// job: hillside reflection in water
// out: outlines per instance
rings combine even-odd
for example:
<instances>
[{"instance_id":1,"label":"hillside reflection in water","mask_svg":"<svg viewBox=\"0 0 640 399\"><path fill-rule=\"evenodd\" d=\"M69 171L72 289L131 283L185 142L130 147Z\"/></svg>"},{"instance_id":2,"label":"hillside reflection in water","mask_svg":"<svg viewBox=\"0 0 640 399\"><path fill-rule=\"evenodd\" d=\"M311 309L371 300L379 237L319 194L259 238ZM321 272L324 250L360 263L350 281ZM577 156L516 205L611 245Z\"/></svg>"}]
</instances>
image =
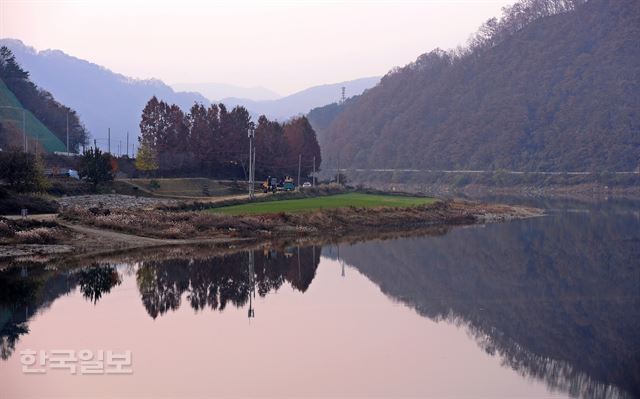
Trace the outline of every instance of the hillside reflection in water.
<instances>
[{"instance_id":1,"label":"hillside reflection in water","mask_svg":"<svg viewBox=\"0 0 640 399\"><path fill-rule=\"evenodd\" d=\"M443 397L468 394L537 396L541 391L549 395L587 397L640 397L640 216L635 206L599 207L555 209L548 217L501 224L454 229L443 235L325 246L268 248L218 256L210 254L117 264L94 264L64 272L43 266L15 267L0 272L1 349L0 378L13 378L8 391L16 396L39 391L27 386L29 376L19 375L19 351L37 345L45 349L66 340L51 341L48 337L74 336L69 331L84 328L82 315L91 320L91 313L102 312L102 330L134 328L116 341L142 358L133 377L141 387L163 374L144 369L145 355L160 344L154 336L171 337L188 352L178 356L183 362L191 359L202 368L198 352L216 346L217 361L238 372L228 382L243 380L236 366L240 360L256 359L243 351L248 337L259 341L259 350L285 359L259 369L273 379L281 373L300 371L294 364L309 365L308 373L328 379L308 388L307 395L346 396L369 391L361 385L365 380L383 396L435 394ZM466 374L449 377L469 382L470 390L451 384L445 388L419 383L420 371L444 372L437 367L449 361L459 364L469 363ZM273 394L271 390L238 389L219 381L206 392L218 394ZM464 342L447 336L460 329L469 335L477 353L464 357L458 353ZM326 356L353 365L336 374L317 367ZM96 348L115 343L108 333L84 339L83 344ZM433 349L436 340L450 360L420 357ZM192 394L202 394L203 386L193 377L183 379ZM389 368L386 385L371 378L384 367ZM491 372L478 365L493 358L499 361ZM396 359L399 364L374 364L383 355ZM292 383L289 394L303 394L300 383ZM202 327L206 318L211 337L204 339ZM214 343L217 332L230 341ZM499 378L476 382L493 373ZM212 312L226 318L207 319ZM74 321L67 312L81 312ZM239 325L239 316L252 322ZM337 374L345 377L340 382L332 380ZM308 350L308 359L297 358ZM58 384L42 384L50 390Z\"/></svg>"}]
</instances>

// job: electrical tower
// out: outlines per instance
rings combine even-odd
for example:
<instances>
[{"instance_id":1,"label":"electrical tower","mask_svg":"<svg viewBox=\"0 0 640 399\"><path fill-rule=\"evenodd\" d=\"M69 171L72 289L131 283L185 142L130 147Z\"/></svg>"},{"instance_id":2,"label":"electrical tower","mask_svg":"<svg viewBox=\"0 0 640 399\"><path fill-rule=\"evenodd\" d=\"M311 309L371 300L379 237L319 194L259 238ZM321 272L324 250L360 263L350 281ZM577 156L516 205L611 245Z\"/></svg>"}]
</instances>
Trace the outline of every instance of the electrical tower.
<instances>
[{"instance_id":1,"label":"electrical tower","mask_svg":"<svg viewBox=\"0 0 640 399\"><path fill-rule=\"evenodd\" d=\"M344 103L346 99L346 94L345 96L346 91L346 87L344 86L343 86L341 88L341 98L340 102L343 103Z\"/></svg>"}]
</instances>

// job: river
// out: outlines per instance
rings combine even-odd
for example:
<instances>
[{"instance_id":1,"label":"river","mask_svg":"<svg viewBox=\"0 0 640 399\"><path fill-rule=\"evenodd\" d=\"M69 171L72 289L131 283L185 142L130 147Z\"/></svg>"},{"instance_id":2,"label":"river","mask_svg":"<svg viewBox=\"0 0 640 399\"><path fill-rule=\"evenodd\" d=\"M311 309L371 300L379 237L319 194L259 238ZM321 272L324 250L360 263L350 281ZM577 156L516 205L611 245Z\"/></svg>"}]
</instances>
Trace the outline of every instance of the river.
<instances>
[{"instance_id":1,"label":"river","mask_svg":"<svg viewBox=\"0 0 640 399\"><path fill-rule=\"evenodd\" d=\"M81 268L52 267L35 263L0 270L0 336L2 340L0 366L0 398L91 398L110 397L155 398L236 397L294 398L419 397L543 398L548 397L623 398L640 396L640 208L638 202L614 201L595 203L529 200L524 203L545 207L548 216L485 226L457 227L424 236L300 247L283 245L224 254L203 250L192 256L148 256L116 263L88 262ZM30 365L28 353L36 353L36 364ZM117 354L125 359L117 369Z\"/></svg>"}]
</instances>

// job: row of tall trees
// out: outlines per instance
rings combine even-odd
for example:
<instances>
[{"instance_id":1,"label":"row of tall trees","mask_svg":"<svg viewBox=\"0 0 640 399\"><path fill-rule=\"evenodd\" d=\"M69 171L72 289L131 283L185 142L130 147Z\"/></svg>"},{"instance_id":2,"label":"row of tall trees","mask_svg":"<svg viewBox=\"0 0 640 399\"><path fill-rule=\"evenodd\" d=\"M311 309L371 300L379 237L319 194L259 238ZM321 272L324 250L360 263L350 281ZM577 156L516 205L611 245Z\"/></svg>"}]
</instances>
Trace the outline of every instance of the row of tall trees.
<instances>
[{"instance_id":1,"label":"row of tall trees","mask_svg":"<svg viewBox=\"0 0 640 399\"><path fill-rule=\"evenodd\" d=\"M283 124L261 116L256 126L251 120L250 114L244 107L238 106L229 111L224 104L214 104L208 107L195 103L187 114L178 107L152 97L143 110L140 125L139 149L137 155L136 165L138 169L165 176L192 175L235 178L244 178L247 172L249 157L249 131L255 128L256 164L256 176L295 174L298 168L299 156L303 158L301 175L306 176L312 171L314 158L317 169L321 162L319 146L313 129L305 117L295 118Z\"/></svg>"},{"instance_id":2,"label":"row of tall trees","mask_svg":"<svg viewBox=\"0 0 640 399\"><path fill-rule=\"evenodd\" d=\"M52 94L40 88L31 81L29 73L20 66L12 52L5 46L1 46L0 51L0 78L20 102L24 108L28 110L56 136L64 143L66 143L67 127L68 120L70 151L78 152L81 146L88 141L88 133L75 111L56 101ZM10 139L6 145L21 145L21 141L14 140L13 144ZM0 116L9 111L5 109L4 111L0 110ZM15 123L18 128L22 129L21 123Z\"/></svg>"}]
</instances>

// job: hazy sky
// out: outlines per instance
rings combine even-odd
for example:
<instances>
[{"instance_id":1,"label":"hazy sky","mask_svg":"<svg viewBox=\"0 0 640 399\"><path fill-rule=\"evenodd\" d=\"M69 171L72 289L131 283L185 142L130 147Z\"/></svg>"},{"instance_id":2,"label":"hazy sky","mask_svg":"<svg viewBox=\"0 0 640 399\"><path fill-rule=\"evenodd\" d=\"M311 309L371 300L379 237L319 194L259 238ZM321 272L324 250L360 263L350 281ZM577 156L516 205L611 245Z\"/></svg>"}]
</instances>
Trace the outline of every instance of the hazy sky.
<instances>
[{"instance_id":1,"label":"hazy sky","mask_svg":"<svg viewBox=\"0 0 640 399\"><path fill-rule=\"evenodd\" d=\"M465 42L481 23L492 16L498 16L503 5L513 4L514 0L330 1L168 1L112 0L108 1L0 0L0 37L18 38L39 50L53 48L107 67L113 71L137 78L158 78L168 83L222 82L243 86L263 86L282 94L287 94L310 86L384 74L392 68L413 61L419 55L437 47L448 49Z\"/></svg>"}]
</instances>

